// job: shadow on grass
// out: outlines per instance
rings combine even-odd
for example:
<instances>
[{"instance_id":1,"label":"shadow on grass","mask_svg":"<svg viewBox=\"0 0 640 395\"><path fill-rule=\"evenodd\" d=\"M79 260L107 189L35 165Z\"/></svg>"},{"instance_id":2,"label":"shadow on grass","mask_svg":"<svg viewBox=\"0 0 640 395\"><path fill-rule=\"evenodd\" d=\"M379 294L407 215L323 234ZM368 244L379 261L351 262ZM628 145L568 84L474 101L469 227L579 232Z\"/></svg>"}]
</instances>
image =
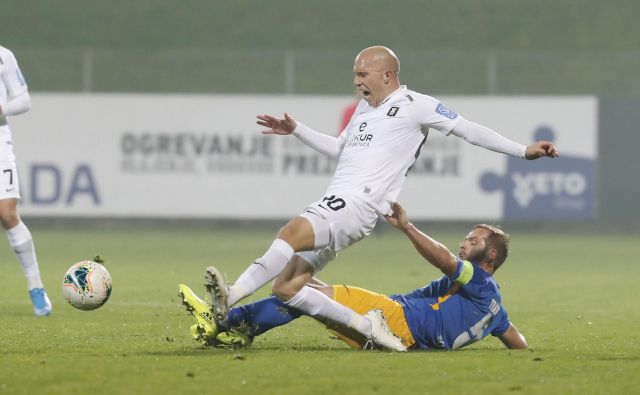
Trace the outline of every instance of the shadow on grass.
<instances>
[{"instance_id":1,"label":"shadow on grass","mask_svg":"<svg viewBox=\"0 0 640 395\"><path fill-rule=\"evenodd\" d=\"M127 353L122 356L211 356L224 355L231 356L239 353L246 354L254 354L280 352L329 352L348 353L359 352L363 351L347 348L315 347L302 346L298 347L294 346L288 347L266 346L268 347L259 346L257 347L230 349L209 347L205 347L189 349L172 350L144 351ZM371 351L376 353L379 351Z\"/></svg>"},{"instance_id":2,"label":"shadow on grass","mask_svg":"<svg viewBox=\"0 0 640 395\"><path fill-rule=\"evenodd\" d=\"M278 352L299 352L303 353L310 352L353 353L370 353L374 354L385 353L387 354L391 352L380 350L362 350L350 348L345 345L337 342L336 345L326 344L313 346L303 345L290 345L284 346L276 344L260 344L245 348L237 348L233 349L196 346L190 349L173 349L132 352L126 354L132 356L204 356L244 354L254 354ZM457 350L453 351L449 350L424 350L418 349L410 350L409 353L414 354L418 353L422 354L445 355L486 353L497 354L503 354L507 356L514 352L518 354L523 353L530 353L534 350L511 350L486 347L488 348L476 348Z\"/></svg>"}]
</instances>

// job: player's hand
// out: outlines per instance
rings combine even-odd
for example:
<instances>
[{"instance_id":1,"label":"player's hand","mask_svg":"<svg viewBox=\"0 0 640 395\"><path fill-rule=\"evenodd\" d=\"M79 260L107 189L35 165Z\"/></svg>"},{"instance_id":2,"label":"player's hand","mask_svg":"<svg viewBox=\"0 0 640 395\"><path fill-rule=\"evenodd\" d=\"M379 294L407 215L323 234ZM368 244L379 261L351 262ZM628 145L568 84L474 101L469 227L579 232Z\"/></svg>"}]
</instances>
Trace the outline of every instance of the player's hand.
<instances>
[{"instance_id":1,"label":"player's hand","mask_svg":"<svg viewBox=\"0 0 640 395\"><path fill-rule=\"evenodd\" d=\"M392 211L392 215L385 215L385 219L393 226L401 230L406 230L410 225L406 211L398 202L394 202L391 207Z\"/></svg>"},{"instance_id":2,"label":"player's hand","mask_svg":"<svg viewBox=\"0 0 640 395\"><path fill-rule=\"evenodd\" d=\"M546 141L538 141L526 147L525 158L528 160L532 160L537 159L543 157L549 157L554 158L559 156L559 154L553 143Z\"/></svg>"},{"instance_id":3,"label":"player's hand","mask_svg":"<svg viewBox=\"0 0 640 395\"><path fill-rule=\"evenodd\" d=\"M297 122L285 112L284 118L277 118L270 115L257 115L257 124L269 128L268 130L263 130L262 134L290 135L297 126Z\"/></svg>"}]
</instances>

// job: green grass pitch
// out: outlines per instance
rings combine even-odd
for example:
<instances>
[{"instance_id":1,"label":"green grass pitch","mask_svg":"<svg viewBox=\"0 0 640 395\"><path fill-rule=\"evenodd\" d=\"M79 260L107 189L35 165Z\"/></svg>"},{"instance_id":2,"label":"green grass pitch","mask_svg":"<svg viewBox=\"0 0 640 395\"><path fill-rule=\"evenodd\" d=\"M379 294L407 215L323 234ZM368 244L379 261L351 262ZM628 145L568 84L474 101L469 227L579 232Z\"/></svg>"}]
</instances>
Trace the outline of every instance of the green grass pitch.
<instances>
[{"instance_id":1,"label":"green grass pitch","mask_svg":"<svg viewBox=\"0 0 640 395\"><path fill-rule=\"evenodd\" d=\"M638 281L640 270L637 260L639 236L546 235L512 232L512 255L496 276L512 321L527 336L530 351L506 351L497 339L489 338L456 352L411 352L405 354L351 350L308 317L258 337L251 349L235 350L204 349L190 339L188 329L192 321L177 301L177 284L183 281L201 293L202 272L208 264L217 264L232 280L269 245L276 231L168 230L58 231L34 229L42 274L55 309L52 317L33 318L22 274L7 244L0 253L0 394L370 394L374 393L459 394L592 394L638 393L640 368ZM385 293L409 291L440 275L417 255L408 241L392 229L375 235L345 251L321 274L324 281L357 285ZM65 303L61 295L61 278L67 267L76 261L92 257L96 252L106 256L114 287L111 300L101 309L90 312L77 311ZM433 232L433 236L454 249L465 232ZM256 297L265 296L269 291L267 286Z\"/></svg>"}]
</instances>

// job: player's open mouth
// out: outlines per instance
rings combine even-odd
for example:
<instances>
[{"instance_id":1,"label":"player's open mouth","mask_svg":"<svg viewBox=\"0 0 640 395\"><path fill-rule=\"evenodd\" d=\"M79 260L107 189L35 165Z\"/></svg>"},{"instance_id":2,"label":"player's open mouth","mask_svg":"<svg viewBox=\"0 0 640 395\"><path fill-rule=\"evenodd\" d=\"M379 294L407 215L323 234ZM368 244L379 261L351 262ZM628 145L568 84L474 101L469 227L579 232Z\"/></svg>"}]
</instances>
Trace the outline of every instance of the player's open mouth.
<instances>
[{"instance_id":1,"label":"player's open mouth","mask_svg":"<svg viewBox=\"0 0 640 395\"><path fill-rule=\"evenodd\" d=\"M370 92L368 90L365 90L361 91L362 94L365 99L368 99L370 95Z\"/></svg>"}]
</instances>

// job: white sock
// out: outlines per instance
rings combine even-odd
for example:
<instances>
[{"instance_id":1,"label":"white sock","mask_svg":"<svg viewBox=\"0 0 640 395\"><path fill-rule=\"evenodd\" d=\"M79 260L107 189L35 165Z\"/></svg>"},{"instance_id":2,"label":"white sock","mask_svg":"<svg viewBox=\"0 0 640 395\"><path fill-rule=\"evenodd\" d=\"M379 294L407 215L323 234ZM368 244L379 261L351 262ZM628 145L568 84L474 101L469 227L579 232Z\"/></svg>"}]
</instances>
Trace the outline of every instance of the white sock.
<instances>
[{"instance_id":1,"label":"white sock","mask_svg":"<svg viewBox=\"0 0 640 395\"><path fill-rule=\"evenodd\" d=\"M31 234L29 230L21 220L18 225L6 231L9 242L14 251L17 258L23 270L27 283L28 289L37 288L43 288L43 284L41 280L34 246Z\"/></svg>"},{"instance_id":2,"label":"white sock","mask_svg":"<svg viewBox=\"0 0 640 395\"><path fill-rule=\"evenodd\" d=\"M242 273L238 279L229 289L229 294L228 303L230 307L238 301L252 294L258 289L273 279L284 269L286 265L292 258L295 252L293 248L285 241L281 239L275 239L271 246L262 257L257 259Z\"/></svg>"},{"instance_id":3,"label":"white sock","mask_svg":"<svg viewBox=\"0 0 640 395\"><path fill-rule=\"evenodd\" d=\"M349 308L335 301L316 289L306 286L304 286L293 298L284 303L299 310L315 318L319 318L323 321L331 321L356 330L367 338L371 337L371 322L363 316L355 312Z\"/></svg>"}]
</instances>

